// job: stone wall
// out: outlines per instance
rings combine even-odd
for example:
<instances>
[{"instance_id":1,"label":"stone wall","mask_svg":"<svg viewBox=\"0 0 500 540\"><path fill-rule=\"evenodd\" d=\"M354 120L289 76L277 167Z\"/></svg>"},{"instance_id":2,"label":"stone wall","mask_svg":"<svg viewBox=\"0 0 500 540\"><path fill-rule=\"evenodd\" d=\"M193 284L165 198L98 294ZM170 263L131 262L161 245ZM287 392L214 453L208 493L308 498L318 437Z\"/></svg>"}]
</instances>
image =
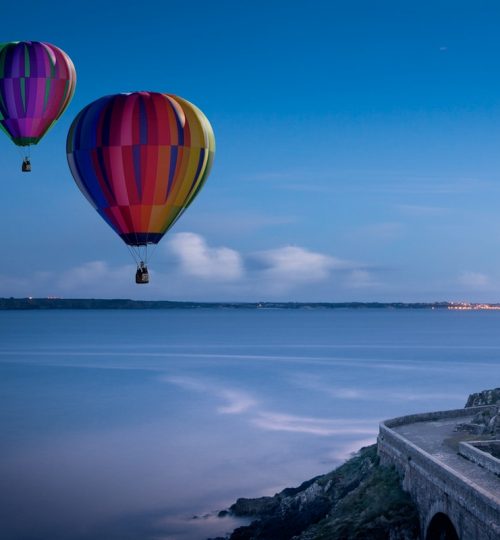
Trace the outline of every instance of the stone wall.
<instances>
[{"instance_id":1,"label":"stone wall","mask_svg":"<svg viewBox=\"0 0 500 540\"><path fill-rule=\"evenodd\" d=\"M431 519L438 511L446 514L454 525L461 540L500 540L500 525L498 521L500 506L489 498L487 494L470 486L468 480L401 436L391 428L414 422L438 420L442 418L456 418L468 416L483 408L471 408L412 415L389 420L381 424L378 439L378 451L383 464L395 466L402 476L404 489L408 491L419 508L421 525L421 535L423 540Z\"/></svg>"},{"instance_id":2,"label":"stone wall","mask_svg":"<svg viewBox=\"0 0 500 540\"><path fill-rule=\"evenodd\" d=\"M476 463L482 467L489 470L500 477L500 460L495 457L489 452L489 448L495 443L500 447L500 441L468 441L468 442L459 442L459 453L466 458Z\"/></svg>"}]
</instances>

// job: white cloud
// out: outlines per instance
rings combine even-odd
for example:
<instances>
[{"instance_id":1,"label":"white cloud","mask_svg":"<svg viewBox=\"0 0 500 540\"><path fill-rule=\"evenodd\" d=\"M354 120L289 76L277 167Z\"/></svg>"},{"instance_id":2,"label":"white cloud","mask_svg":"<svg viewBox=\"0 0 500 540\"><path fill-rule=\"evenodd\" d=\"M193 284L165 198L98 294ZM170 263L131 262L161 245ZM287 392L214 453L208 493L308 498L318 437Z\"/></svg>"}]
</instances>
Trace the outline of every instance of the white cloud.
<instances>
[{"instance_id":1,"label":"white cloud","mask_svg":"<svg viewBox=\"0 0 500 540\"><path fill-rule=\"evenodd\" d=\"M311 282L320 281L328 278L331 270L335 268L339 268L343 266L342 262L328 255L312 251L296 246L285 246L285 247L259 252L256 256L267 267L264 271L266 276L287 282Z\"/></svg>"},{"instance_id":2,"label":"white cloud","mask_svg":"<svg viewBox=\"0 0 500 540\"><path fill-rule=\"evenodd\" d=\"M297 246L286 246L280 248L263 251L254 254L253 258L259 261L263 268L257 275L260 291L268 297L283 295L291 290L296 290L308 286L312 291L311 286L328 281L336 288L352 289L372 287L379 284L374 281L370 272L357 263L341 259L322 253L313 251Z\"/></svg>"},{"instance_id":3,"label":"white cloud","mask_svg":"<svg viewBox=\"0 0 500 540\"><path fill-rule=\"evenodd\" d=\"M62 273L57 282L59 290L64 291L71 291L81 289L86 289L100 283L115 284L122 282L129 283L135 275L135 268L130 265L112 268L105 261L91 261L70 269Z\"/></svg>"},{"instance_id":4,"label":"white cloud","mask_svg":"<svg viewBox=\"0 0 500 540\"><path fill-rule=\"evenodd\" d=\"M370 274L358 264L298 246L286 246L257 252L246 256L232 249L225 247L210 248L202 236L192 233L179 233L172 236L168 247L178 258L180 271L173 277L178 280L182 289L186 289L189 277L199 277L206 281L211 280L219 289L220 299L232 294L232 299L240 297L252 299L265 297L271 299L276 299L292 290L296 290L308 285L320 283L329 279L333 272L342 272L336 284L338 287L344 285L348 288L372 287L373 281ZM191 279L190 291L199 290L203 283L194 283ZM212 287L212 295L216 292Z\"/></svg>"},{"instance_id":5,"label":"white cloud","mask_svg":"<svg viewBox=\"0 0 500 540\"><path fill-rule=\"evenodd\" d=\"M112 265L103 260L88 261L69 268L61 268L56 271L29 273L12 278L7 276L0 280L0 296L47 296L113 298L188 300L197 301L288 301L292 292L296 301L301 299L323 301L331 297L332 291L349 291L378 286L368 269L355 262L344 260L299 246L286 246L245 254L225 246L212 247L202 236L194 233L184 232L171 235L166 244L166 250L156 250L154 260L149 262L150 282L147 286L137 286L134 279L135 264ZM128 261L125 251L122 260Z\"/></svg>"},{"instance_id":6,"label":"white cloud","mask_svg":"<svg viewBox=\"0 0 500 540\"><path fill-rule=\"evenodd\" d=\"M364 269L353 269L348 275L346 281L346 285L352 288L359 288L372 287L377 284L374 280L370 272Z\"/></svg>"},{"instance_id":7,"label":"white cloud","mask_svg":"<svg viewBox=\"0 0 500 540\"><path fill-rule=\"evenodd\" d=\"M203 237L194 233L185 232L174 234L168 243L168 247L179 259L181 268L186 274L208 280L216 280L228 281L237 280L244 276L244 271L242 256L235 250L225 247L211 248L208 245Z\"/></svg>"},{"instance_id":8,"label":"white cloud","mask_svg":"<svg viewBox=\"0 0 500 540\"><path fill-rule=\"evenodd\" d=\"M490 279L487 275L482 273L466 271L459 274L458 281L460 284L470 288L477 289L482 289L489 286L491 283Z\"/></svg>"},{"instance_id":9,"label":"white cloud","mask_svg":"<svg viewBox=\"0 0 500 540\"><path fill-rule=\"evenodd\" d=\"M88 297L98 297L107 298L111 296L118 297L129 297L134 285L135 266L129 265L114 267L103 261L89 261L73 267L56 271L39 271L9 281L0 276L0 295L11 296L17 295L21 297L30 296L36 297L57 296Z\"/></svg>"}]
</instances>

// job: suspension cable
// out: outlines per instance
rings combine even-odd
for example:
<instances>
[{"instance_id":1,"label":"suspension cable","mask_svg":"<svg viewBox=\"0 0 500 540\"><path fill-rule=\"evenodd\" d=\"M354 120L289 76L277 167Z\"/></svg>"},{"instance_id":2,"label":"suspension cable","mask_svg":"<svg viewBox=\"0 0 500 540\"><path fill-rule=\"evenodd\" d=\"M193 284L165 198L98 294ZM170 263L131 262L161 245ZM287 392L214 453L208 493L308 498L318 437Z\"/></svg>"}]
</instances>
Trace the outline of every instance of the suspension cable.
<instances>
[{"instance_id":1,"label":"suspension cable","mask_svg":"<svg viewBox=\"0 0 500 540\"><path fill-rule=\"evenodd\" d=\"M139 266L139 261L136 255L136 254L130 245L126 244L126 246L133 259L137 266Z\"/></svg>"}]
</instances>

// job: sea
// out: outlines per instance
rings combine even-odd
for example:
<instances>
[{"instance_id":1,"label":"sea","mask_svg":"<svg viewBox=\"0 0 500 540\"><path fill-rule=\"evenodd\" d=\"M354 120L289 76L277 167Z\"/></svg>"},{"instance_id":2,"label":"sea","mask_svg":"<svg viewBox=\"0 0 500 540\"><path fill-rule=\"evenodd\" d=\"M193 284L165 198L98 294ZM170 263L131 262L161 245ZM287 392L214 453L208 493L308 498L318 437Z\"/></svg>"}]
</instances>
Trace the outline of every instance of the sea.
<instances>
[{"instance_id":1,"label":"sea","mask_svg":"<svg viewBox=\"0 0 500 540\"><path fill-rule=\"evenodd\" d=\"M218 517L218 512L229 507L238 497L258 497L275 493L332 470L360 448L375 442L379 421L411 413L463 407L469 393L500 386L500 312L429 309L249 309L200 308L153 310L53 310L0 312L0 539L5 540L199 540L225 535L244 522L230 517Z\"/></svg>"}]
</instances>

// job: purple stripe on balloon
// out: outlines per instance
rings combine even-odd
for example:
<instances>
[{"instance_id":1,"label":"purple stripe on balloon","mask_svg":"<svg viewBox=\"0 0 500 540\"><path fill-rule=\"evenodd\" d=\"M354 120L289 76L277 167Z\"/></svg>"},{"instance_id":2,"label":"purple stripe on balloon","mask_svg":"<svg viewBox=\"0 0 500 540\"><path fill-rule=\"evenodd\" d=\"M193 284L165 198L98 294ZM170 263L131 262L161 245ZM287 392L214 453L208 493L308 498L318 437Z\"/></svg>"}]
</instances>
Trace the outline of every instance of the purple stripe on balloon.
<instances>
[{"instance_id":1,"label":"purple stripe on balloon","mask_svg":"<svg viewBox=\"0 0 500 540\"><path fill-rule=\"evenodd\" d=\"M4 70L4 77L7 78L11 78L12 76L13 71L14 67L14 60L15 46L7 46L5 53L6 59L5 57Z\"/></svg>"},{"instance_id":2,"label":"purple stripe on balloon","mask_svg":"<svg viewBox=\"0 0 500 540\"><path fill-rule=\"evenodd\" d=\"M14 97L16 108L16 118L22 118L25 116L24 112L24 108L21 93L21 78L16 78L18 79L13 79L13 83Z\"/></svg>"},{"instance_id":3,"label":"purple stripe on balloon","mask_svg":"<svg viewBox=\"0 0 500 540\"><path fill-rule=\"evenodd\" d=\"M39 76L40 71L38 65L38 53L36 45L28 48L29 58L29 76L32 77L39 77L40 75Z\"/></svg>"},{"instance_id":4,"label":"purple stripe on balloon","mask_svg":"<svg viewBox=\"0 0 500 540\"><path fill-rule=\"evenodd\" d=\"M0 112L3 118L9 117L8 116L8 108L6 98L6 90L5 86L4 81L0 79Z\"/></svg>"},{"instance_id":5,"label":"purple stripe on balloon","mask_svg":"<svg viewBox=\"0 0 500 540\"><path fill-rule=\"evenodd\" d=\"M5 100L7 109L9 112L9 117L17 118L16 111L16 106L14 84L14 79L8 78L9 79L4 79L5 83Z\"/></svg>"},{"instance_id":6,"label":"purple stripe on balloon","mask_svg":"<svg viewBox=\"0 0 500 540\"><path fill-rule=\"evenodd\" d=\"M23 144L29 138L34 145L38 141L62 113L71 99L74 89L76 77L73 65L67 56L54 46L40 42L28 42L10 43L0 47L0 53L4 67L3 74L0 78L1 114L6 119L16 120L23 119L23 122L1 122L15 142ZM54 64L50 59L57 60ZM20 141L15 139L25 139Z\"/></svg>"},{"instance_id":7,"label":"purple stripe on balloon","mask_svg":"<svg viewBox=\"0 0 500 540\"><path fill-rule=\"evenodd\" d=\"M13 61L12 77L19 77L24 76L24 45L19 44L14 48Z\"/></svg>"},{"instance_id":8,"label":"purple stripe on balloon","mask_svg":"<svg viewBox=\"0 0 500 540\"><path fill-rule=\"evenodd\" d=\"M13 137L20 137L19 119L6 119L5 121L4 119L6 129L7 129L9 133L11 133Z\"/></svg>"},{"instance_id":9,"label":"purple stripe on balloon","mask_svg":"<svg viewBox=\"0 0 500 540\"><path fill-rule=\"evenodd\" d=\"M49 61L49 56L47 52L46 48L41 45L37 51L36 60L36 66L37 72L39 77L47 77L47 78L51 76L51 71Z\"/></svg>"},{"instance_id":10,"label":"purple stripe on balloon","mask_svg":"<svg viewBox=\"0 0 500 540\"><path fill-rule=\"evenodd\" d=\"M43 44L38 44L38 47L36 49L36 66L38 77L51 77L51 71L48 52L46 48Z\"/></svg>"},{"instance_id":11,"label":"purple stripe on balloon","mask_svg":"<svg viewBox=\"0 0 500 540\"><path fill-rule=\"evenodd\" d=\"M31 117L37 117L41 116L37 110L37 96L40 97L40 92L43 88L44 79L37 79L29 78L25 80L26 108L26 116Z\"/></svg>"},{"instance_id":12,"label":"purple stripe on balloon","mask_svg":"<svg viewBox=\"0 0 500 540\"><path fill-rule=\"evenodd\" d=\"M18 121L20 136L24 133L28 132L33 133L33 136L36 136L38 133L36 122L36 120L23 118L20 118Z\"/></svg>"}]
</instances>

